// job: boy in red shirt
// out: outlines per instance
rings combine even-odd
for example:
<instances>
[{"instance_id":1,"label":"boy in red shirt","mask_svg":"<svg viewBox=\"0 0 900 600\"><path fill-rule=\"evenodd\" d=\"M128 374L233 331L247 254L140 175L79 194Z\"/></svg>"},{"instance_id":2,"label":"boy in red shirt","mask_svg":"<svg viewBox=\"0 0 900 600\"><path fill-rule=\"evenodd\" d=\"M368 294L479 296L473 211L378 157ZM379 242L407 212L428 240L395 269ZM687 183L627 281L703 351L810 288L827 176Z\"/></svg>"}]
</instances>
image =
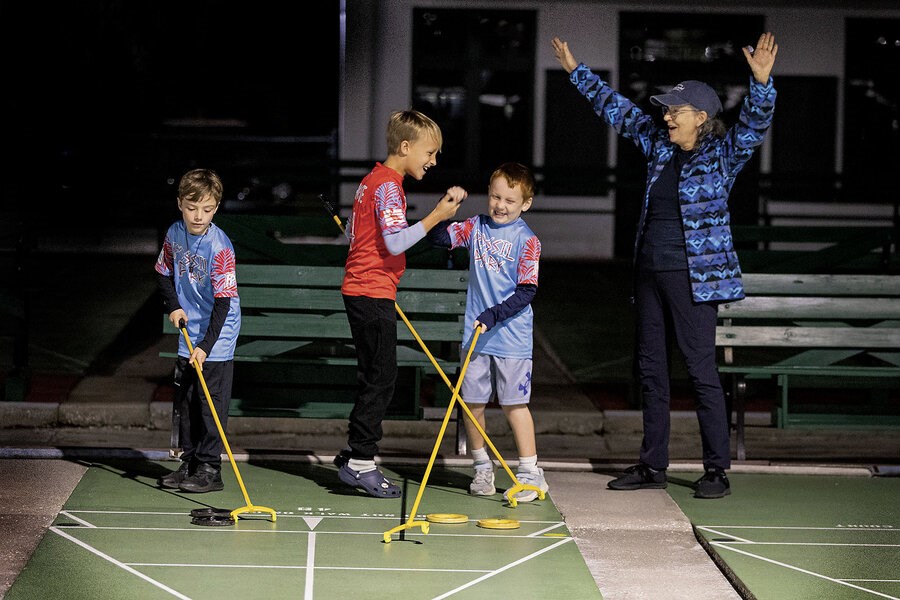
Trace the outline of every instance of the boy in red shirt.
<instances>
[{"instance_id":1,"label":"boy in red shirt","mask_svg":"<svg viewBox=\"0 0 900 600\"><path fill-rule=\"evenodd\" d=\"M421 180L429 168L436 165L436 157L442 146L442 136L439 126L427 116L415 110L395 111L390 117L387 129L387 160L375 166L359 185L347 229L350 245L342 288L342 293L357 354L358 394L349 418L348 445L335 459L341 481L379 498L399 497L402 491L377 469L374 460L383 434L382 423L387 407L392 400L397 372L396 356L397 324L395 305L397 285L405 269L405 251L424 238L427 232L440 222L452 218L468 194L462 187L450 187L430 214L411 227L406 220L406 199L402 184L406 175Z\"/></svg>"}]
</instances>

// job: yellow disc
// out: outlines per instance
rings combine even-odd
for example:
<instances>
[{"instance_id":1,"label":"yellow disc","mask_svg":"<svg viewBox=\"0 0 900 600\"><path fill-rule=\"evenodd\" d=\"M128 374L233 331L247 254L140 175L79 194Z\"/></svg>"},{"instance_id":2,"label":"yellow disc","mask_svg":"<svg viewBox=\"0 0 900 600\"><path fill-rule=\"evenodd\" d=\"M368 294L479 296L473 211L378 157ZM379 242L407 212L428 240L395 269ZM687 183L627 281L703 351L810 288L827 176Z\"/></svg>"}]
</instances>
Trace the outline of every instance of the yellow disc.
<instances>
[{"instance_id":1,"label":"yellow disc","mask_svg":"<svg viewBox=\"0 0 900 600\"><path fill-rule=\"evenodd\" d=\"M492 529L515 529L520 527L520 521L513 519L509 519L489 518L479 520L477 524L480 527Z\"/></svg>"},{"instance_id":2,"label":"yellow disc","mask_svg":"<svg viewBox=\"0 0 900 600\"><path fill-rule=\"evenodd\" d=\"M451 524L455 524L466 523L468 520L468 516L463 514L445 513L432 513L426 515L427 521L436 523Z\"/></svg>"}]
</instances>

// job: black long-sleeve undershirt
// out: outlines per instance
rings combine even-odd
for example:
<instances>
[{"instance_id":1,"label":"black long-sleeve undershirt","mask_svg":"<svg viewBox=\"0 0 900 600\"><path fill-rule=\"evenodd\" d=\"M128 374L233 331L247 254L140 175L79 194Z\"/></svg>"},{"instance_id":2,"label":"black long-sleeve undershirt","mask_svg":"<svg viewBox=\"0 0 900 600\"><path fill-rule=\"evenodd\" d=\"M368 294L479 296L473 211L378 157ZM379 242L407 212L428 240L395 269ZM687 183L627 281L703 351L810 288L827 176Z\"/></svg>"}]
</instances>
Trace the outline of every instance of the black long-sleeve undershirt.
<instances>
[{"instance_id":1,"label":"black long-sleeve undershirt","mask_svg":"<svg viewBox=\"0 0 900 600\"><path fill-rule=\"evenodd\" d=\"M216 297L214 302L206 332L203 339L195 346L202 349L208 356L219 337L230 308L231 297ZM157 274L158 288L162 299L164 311L168 314L181 308L175 287L173 277Z\"/></svg>"}]
</instances>

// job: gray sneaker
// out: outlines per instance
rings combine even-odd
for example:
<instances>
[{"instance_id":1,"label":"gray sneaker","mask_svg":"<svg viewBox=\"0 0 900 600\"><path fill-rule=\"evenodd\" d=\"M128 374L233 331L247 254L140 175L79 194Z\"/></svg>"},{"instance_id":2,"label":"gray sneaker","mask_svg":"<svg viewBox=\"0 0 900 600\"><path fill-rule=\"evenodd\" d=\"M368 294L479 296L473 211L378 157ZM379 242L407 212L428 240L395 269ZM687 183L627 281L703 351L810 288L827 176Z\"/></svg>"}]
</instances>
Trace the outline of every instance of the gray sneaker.
<instances>
[{"instance_id":1,"label":"gray sneaker","mask_svg":"<svg viewBox=\"0 0 900 600\"><path fill-rule=\"evenodd\" d=\"M536 472L520 472L516 473L516 478L521 484L532 485L537 487L546 493L549 489L544 476L544 472L542 468L538 468ZM532 501L538 497L538 493L534 490L530 489L524 489L514 495L517 502L528 502ZM508 500L508 490L504 494L504 499Z\"/></svg>"},{"instance_id":2,"label":"gray sneaker","mask_svg":"<svg viewBox=\"0 0 900 600\"><path fill-rule=\"evenodd\" d=\"M492 468L490 469L475 469L475 476L469 487L469 495L488 496L496 493L494 482L496 477Z\"/></svg>"}]
</instances>

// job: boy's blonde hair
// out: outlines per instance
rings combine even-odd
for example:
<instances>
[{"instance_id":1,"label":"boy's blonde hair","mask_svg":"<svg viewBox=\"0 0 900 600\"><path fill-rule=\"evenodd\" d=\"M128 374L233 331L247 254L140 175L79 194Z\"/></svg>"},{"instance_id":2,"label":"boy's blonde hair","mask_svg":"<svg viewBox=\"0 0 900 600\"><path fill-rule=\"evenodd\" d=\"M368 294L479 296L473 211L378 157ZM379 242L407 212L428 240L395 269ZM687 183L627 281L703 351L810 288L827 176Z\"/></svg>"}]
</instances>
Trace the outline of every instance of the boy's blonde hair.
<instances>
[{"instance_id":1,"label":"boy's blonde hair","mask_svg":"<svg viewBox=\"0 0 900 600\"><path fill-rule=\"evenodd\" d=\"M214 199L217 205L221 202L223 195L223 185L221 180L215 171L208 169L194 169L184 174L181 179L178 188L178 199L181 201L201 201L208 197Z\"/></svg>"},{"instance_id":2,"label":"boy's blonde hair","mask_svg":"<svg viewBox=\"0 0 900 600\"><path fill-rule=\"evenodd\" d=\"M516 162L508 162L499 166L492 174L490 178L491 183L496 177L504 177L510 188L521 186L523 200L527 201L533 197L535 188L535 181L532 172L528 167Z\"/></svg>"},{"instance_id":3,"label":"boy's blonde hair","mask_svg":"<svg viewBox=\"0 0 900 600\"><path fill-rule=\"evenodd\" d=\"M399 154L401 144L404 140L414 142L426 135L432 138L440 151L442 144L442 133L437 123L419 111L411 110L396 111L391 114L387 128L387 150L389 155Z\"/></svg>"}]
</instances>

